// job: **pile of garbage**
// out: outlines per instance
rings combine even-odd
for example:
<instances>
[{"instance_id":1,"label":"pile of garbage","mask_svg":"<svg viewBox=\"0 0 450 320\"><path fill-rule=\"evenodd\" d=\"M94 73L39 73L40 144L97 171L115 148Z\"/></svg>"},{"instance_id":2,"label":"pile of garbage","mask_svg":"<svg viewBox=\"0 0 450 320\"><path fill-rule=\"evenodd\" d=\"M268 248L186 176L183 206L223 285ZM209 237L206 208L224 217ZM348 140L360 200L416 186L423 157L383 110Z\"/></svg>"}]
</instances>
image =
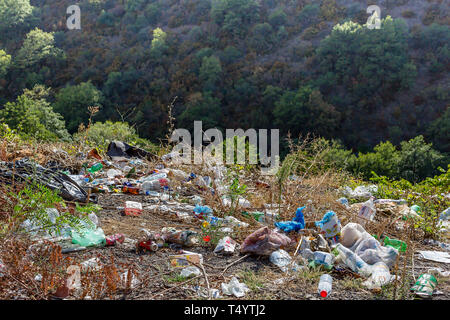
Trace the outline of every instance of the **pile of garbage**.
<instances>
[{"instance_id":1,"label":"pile of garbage","mask_svg":"<svg viewBox=\"0 0 450 320\"><path fill-rule=\"evenodd\" d=\"M340 192L344 197L335 200L351 212L355 212L352 221L342 225L337 213L331 209L321 212L322 219L318 221L306 221L318 212L311 201L299 206L289 221L279 221L279 205L265 204L264 209L252 210L252 203L243 197L232 199L224 193L226 186L224 180L226 169L220 166L212 167L213 176L205 176L172 168L168 164L177 154L169 154L161 158L163 162L149 169L146 160L154 160L155 156L143 150L115 140L108 147L109 160L103 159L94 148L84 156L85 164L79 172L72 172L43 167L26 159L0 164L0 177L7 182L16 179L26 182L34 181L60 193L64 200L82 203L97 202L96 193L139 195L159 200L144 208L140 201L124 201L122 209L123 216L135 217L142 215L144 209L157 209L187 221L199 221L203 228L213 227L225 235L218 241L213 253L219 256L242 254L266 257L285 274L299 272L307 268L323 268L326 273L319 280L318 293L323 299L332 293L333 271L347 269L365 279L362 285L371 290L378 290L396 279L391 271L399 256L407 251L407 244L400 240L368 233L368 228L378 215L401 217L397 223L400 229L407 219L423 219L420 206L408 207L406 200L376 199L377 186L360 186L354 189L347 187ZM63 253L117 245L128 246L138 252L155 252L164 247L174 251L168 257L168 264L186 278L202 276L200 268L204 262L203 255L195 252L194 248L202 241L209 242L209 236L202 236L200 232L166 227L156 231L143 228L138 239L130 239L121 233L105 235L97 215L93 212L78 230L64 225L60 236L40 233L35 221L26 220L22 227L35 237L57 241L61 245ZM223 218L216 216L212 208L204 204L204 198L194 191L198 190L221 197L223 207L230 208L235 201L243 217L254 221L259 227L253 232L246 231L251 225L230 215ZM200 296L218 298L221 294L242 298L251 290L234 276L228 283L221 283L221 290L198 287L193 288ZM437 286L437 281L433 274L421 275L412 289L418 296L430 297ZM450 264L449 245L445 243L433 243L446 251L418 251L424 259ZM450 207L440 214L440 224L444 230L449 230ZM61 214L53 207L44 212L53 223ZM248 233L241 244L231 237L235 230ZM188 203L176 201L175 192L189 198ZM444 270L434 270L435 274L446 275ZM348 198L362 201L351 205ZM0 275L5 266L0 261ZM293 257L288 253L295 250Z\"/></svg>"}]
</instances>

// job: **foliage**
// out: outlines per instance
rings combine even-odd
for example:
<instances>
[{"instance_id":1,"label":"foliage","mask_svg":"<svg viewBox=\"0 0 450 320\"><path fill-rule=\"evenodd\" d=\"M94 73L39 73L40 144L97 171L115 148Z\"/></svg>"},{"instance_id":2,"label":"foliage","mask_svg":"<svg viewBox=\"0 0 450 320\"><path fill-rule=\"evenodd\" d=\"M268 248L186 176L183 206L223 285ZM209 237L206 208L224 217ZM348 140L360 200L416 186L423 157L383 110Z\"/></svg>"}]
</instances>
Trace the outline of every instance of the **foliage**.
<instances>
[{"instance_id":1,"label":"foliage","mask_svg":"<svg viewBox=\"0 0 450 320\"><path fill-rule=\"evenodd\" d=\"M320 92L309 87L302 87L297 91L286 91L275 104L274 115L275 119L275 123L285 134L289 131L293 136L297 136L301 133L305 134L309 132L330 137L336 128L338 123L339 114L332 105L325 102Z\"/></svg>"},{"instance_id":2,"label":"foliage","mask_svg":"<svg viewBox=\"0 0 450 320\"><path fill-rule=\"evenodd\" d=\"M40 62L45 59L55 59L64 57L64 52L60 49L55 47L54 37L53 33L48 33L36 28L27 34L26 38L23 43L14 60L16 66L20 68L26 68L36 64Z\"/></svg>"},{"instance_id":3,"label":"foliage","mask_svg":"<svg viewBox=\"0 0 450 320\"><path fill-rule=\"evenodd\" d=\"M4 29L13 28L20 24L24 22L26 18L32 14L33 7L31 5L29 0L0 0L0 30Z\"/></svg>"},{"instance_id":4,"label":"foliage","mask_svg":"<svg viewBox=\"0 0 450 320\"><path fill-rule=\"evenodd\" d=\"M446 170L439 168L441 174L433 177L429 177L418 183L413 184L405 179L395 180L390 179L384 176L378 176L375 172L371 180L378 185L378 189L376 196L380 198L397 199L405 199L409 206L418 204L421 208L421 212L422 219L414 219L415 228L421 228L425 233L427 237L438 237L440 227L438 223L440 213L450 206L450 200L445 195L448 191L450 187L450 164Z\"/></svg>"},{"instance_id":5,"label":"foliage","mask_svg":"<svg viewBox=\"0 0 450 320\"><path fill-rule=\"evenodd\" d=\"M104 122L97 122L91 125L86 132L79 132L74 135L74 140L82 142L92 147L96 147L101 151L106 151L109 143L115 140L125 142L132 145L141 147L155 151L156 146L146 140L139 137L135 129L125 122L115 122L108 121Z\"/></svg>"},{"instance_id":6,"label":"foliage","mask_svg":"<svg viewBox=\"0 0 450 320\"><path fill-rule=\"evenodd\" d=\"M31 231L43 231L52 234L60 235L65 228L73 228L78 231L84 224L93 225L87 215L76 216L67 211L65 212L60 212L59 216L52 218L47 212L47 208L53 208L56 206L60 209L64 209L65 205L63 199L58 195L56 190L52 191L41 185L34 185L26 187L17 193L10 193L17 200L11 220L14 221L16 225L20 225L24 221L28 219L31 223L32 226L36 226L38 228Z\"/></svg>"},{"instance_id":7,"label":"foliage","mask_svg":"<svg viewBox=\"0 0 450 320\"><path fill-rule=\"evenodd\" d=\"M65 127L65 124L60 114L54 112L47 99L50 90L41 85L37 85L31 90L25 89L23 94L17 98L16 102L8 102L0 112L0 120L7 124L21 134L27 136L33 137L40 140L56 140L60 139L64 141L70 141L70 136Z\"/></svg>"},{"instance_id":8,"label":"foliage","mask_svg":"<svg viewBox=\"0 0 450 320\"><path fill-rule=\"evenodd\" d=\"M11 62L11 56L7 54L6 53L5 51L1 50L0 51L0 78L4 77L6 75L7 71L10 66Z\"/></svg>"},{"instance_id":9,"label":"foliage","mask_svg":"<svg viewBox=\"0 0 450 320\"><path fill-rule=\"evenodd\" d=\"M66 121L68 131L72 133L76 132L80 123L84 123L89 119L88 107L93 106L101 106L101 104L103 97L102 93L89 81L78 85L70 85L62 89L56 94L55 101L53 105L54 109L61 114L62 114Z\"/></svg>"}]
</instances>

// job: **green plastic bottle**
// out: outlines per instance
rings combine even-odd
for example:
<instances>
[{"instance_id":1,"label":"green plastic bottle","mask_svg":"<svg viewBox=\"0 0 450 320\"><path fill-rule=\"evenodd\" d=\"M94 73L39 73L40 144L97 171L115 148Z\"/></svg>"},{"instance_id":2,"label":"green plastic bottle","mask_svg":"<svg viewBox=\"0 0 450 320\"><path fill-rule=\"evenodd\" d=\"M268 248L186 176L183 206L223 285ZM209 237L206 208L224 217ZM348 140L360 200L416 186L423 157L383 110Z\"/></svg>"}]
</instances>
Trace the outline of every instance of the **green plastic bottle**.
<instances>
[{"instance_id":1,"label":"green plastic bottle","mask_svg":"<svg viewBox=\"0 0 450 320\"><path fill-rule=\"evenodd\" d=\"M398 252L405 252L407 247L407 244L404 242L400 240L394 239L390 239L390 238L386 236L384 239L384 245L392 247L398 250L400 251Z\"/></svg>"},{"instance_id":2,"label":"green plastic bottle","mask_svg":"<svg viewBox=\"0 0 450 320\"><path fill-rule=\"evenodd\" d=\"M89 167L88 172L93 173L100 171L103 167L103 164L99 162L100 163L97 163L90 168Z\"/></svg>"}]
</instances>

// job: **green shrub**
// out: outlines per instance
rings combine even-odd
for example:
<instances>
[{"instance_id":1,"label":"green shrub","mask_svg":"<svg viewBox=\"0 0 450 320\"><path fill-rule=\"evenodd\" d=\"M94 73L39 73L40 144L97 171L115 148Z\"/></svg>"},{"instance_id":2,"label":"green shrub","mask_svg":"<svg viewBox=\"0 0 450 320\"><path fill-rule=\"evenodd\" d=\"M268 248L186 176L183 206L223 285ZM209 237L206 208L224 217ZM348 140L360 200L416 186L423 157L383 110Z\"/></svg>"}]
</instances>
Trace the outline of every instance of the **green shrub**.
<instances>
[{"instance_id":1,"label":"green shrub","mask_svg":"<svg viewBox=\"0 0 450 320\"><path fill-rule=\"evenodd\" d=\"M102 151L106 150L110 142L117 140L125 142L135 146L141 147L153 152L157 151L157 147L149 141L139 137L135 129L125 122L116 122L106 121L105 123L97 122L92 125L85 131L74 134L74 140L80 142L84 142L90 146L95 147Z\"/></svg>"}]
</instances>

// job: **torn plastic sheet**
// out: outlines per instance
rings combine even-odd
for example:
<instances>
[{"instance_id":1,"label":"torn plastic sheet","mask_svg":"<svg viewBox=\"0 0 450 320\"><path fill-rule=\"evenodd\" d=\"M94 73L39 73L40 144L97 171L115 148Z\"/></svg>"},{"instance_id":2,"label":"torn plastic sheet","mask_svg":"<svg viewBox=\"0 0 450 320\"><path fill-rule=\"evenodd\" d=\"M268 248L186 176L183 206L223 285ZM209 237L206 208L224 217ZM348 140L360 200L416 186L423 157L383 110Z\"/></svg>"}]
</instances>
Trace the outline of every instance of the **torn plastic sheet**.
<instances>
[{"instance_id":1,"label":"torn plastic sheet","mask_svg":"<svg viewBox=\"0 0 450 320\"><path fill-rule=\"evenodd\" d=\"M450 255L448 252L432 251L418 251L422 256L424 259L442 263L450 263Z\"/></svg>"}]
</instances>

